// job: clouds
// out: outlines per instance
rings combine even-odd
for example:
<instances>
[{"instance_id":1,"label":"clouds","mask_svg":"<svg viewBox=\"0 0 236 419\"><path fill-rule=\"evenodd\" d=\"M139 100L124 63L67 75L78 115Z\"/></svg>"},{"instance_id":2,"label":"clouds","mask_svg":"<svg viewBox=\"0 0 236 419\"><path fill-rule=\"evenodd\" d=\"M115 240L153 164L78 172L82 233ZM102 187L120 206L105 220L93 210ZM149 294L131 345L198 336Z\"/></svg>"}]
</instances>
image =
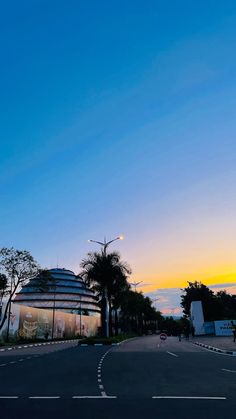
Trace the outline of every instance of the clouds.
<instances>
[{"instance_id":1,"label":"clouds","mask_svg":"<svg viewBox=\"0 0 236 419\"><path fill-rule=\"evenodd\" d=\"M160 310L163 314L168 315L168 314L173 315L182 314L182 309L180 306L181 299L180 296L182 292L180 288L164 288L160 289L156 289L156 290L145 294L148 296L152 299L159 299L153 303L153 304L157 310Z\"/></svg>"},{"instance_id":2,"label":"clouds","mask_svg":"<svg viewBox=\"0 0 236 419\"><path fill-rule=\"evenodd\" d=\"M220 284L214 284L209 286L210 289L222 289L231 288L236 286L236 283L224 283Z\"/></svg>"}]
</instances>

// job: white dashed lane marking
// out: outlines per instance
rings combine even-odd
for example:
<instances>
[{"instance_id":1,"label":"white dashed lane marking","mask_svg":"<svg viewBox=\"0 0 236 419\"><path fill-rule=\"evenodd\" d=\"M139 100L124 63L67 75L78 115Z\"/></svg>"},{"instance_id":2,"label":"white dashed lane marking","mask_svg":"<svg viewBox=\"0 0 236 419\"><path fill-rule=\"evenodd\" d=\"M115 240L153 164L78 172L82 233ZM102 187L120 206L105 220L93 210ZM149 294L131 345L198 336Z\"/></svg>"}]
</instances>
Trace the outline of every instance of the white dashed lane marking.
<instances>
[{"instance_id":1,"label":"white dashed lane marking","mask_svg":"<svg viewBox=\"0 0 236 419\"><path fill-rule=\"evenodd\" d=\"M59 396L29 396L29 399L58 399L61 397Z\"/></svg>"},{"instance_id":2,"label":"white dashed lane marking","mask_svg":"<svg viewBox=\"0 0 236 419\"><path fill-rule=\"evenodd\" d=\"M171 352L167 351L168 354L174 356L174 357L178 357L179 356Z\"/></svg>"}]
</instances>

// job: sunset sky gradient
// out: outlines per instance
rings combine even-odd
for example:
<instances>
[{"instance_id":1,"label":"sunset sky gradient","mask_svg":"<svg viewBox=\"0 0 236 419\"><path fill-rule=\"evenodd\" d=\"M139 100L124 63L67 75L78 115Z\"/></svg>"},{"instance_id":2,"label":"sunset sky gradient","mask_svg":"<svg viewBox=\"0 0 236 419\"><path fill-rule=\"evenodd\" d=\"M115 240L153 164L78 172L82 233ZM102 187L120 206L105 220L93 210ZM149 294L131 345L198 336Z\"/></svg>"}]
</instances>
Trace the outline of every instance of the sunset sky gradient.
<instances>
[{"instance_id":1,"label":"sunset sky gradient","mask_svg":"<svg viewBox=\"0 0 236 419\"><path fill-rule=\"evenodd\" d=\"M2 6L0 30L1 40L1 57L0 78L1 82L0 217L1 246L12 246L29 250L42 266L53 267L57 265L78 271L80 262L87 252L97 248L86 239L102 240L105 234L108 240L124 233L125 240L113 246L131 266L133 271L132 281L143 281L141 289L154 295L160 289L184 287L188 281L200 280L207 284L236 283L236 59L236 2L230 0L226 2L205 0L156 1L122 0L116 1L27 0L7 2Z\"/></svg>"}]
</instances>

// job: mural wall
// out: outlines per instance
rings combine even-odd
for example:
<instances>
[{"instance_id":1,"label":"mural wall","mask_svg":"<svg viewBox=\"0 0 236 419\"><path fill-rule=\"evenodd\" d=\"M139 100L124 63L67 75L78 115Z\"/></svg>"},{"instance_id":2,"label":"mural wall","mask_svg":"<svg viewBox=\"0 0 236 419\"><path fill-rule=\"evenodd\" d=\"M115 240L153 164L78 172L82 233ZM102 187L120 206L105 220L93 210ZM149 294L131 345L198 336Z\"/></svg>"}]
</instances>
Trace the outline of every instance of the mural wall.
<instances>
[{"instance_id":1,"label":"mural wall","mask_svg":"<svg viewBox=\"0 0 236 419\"><path fill-rule=\"evenodd\" d=\"M53 319L53 311L35 308L12 303L11 310L9 328L9 338L38 339L61 339L82 336L93 336L97 334L98 328L100 325L100 316L89 316L72 314L56 311L55 310ZM2 336L6 335L8 321L6 321L2 330Z\"/></svg>"}]
</instances>

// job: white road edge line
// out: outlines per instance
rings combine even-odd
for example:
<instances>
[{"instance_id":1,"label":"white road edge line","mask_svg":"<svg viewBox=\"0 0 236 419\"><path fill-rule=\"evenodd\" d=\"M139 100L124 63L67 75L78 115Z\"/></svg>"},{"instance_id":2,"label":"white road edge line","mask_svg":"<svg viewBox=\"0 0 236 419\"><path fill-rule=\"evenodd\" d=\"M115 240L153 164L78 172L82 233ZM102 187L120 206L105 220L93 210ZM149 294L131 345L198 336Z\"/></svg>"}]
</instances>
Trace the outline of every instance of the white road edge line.
<instances>
[{"instance_id":1,"label":"white road edge line","mask_svg":"<svg viewBox=\"0 0 236 419\"><path fill-rule=\"evenodd\" d=\"M0 399L17 399L20 397L18 396L0 396Z\"/></svg>"},{"instance_id":2,"label":"white road edge line","mask_svg":"<svg viewBox=\"0 0 236 419\"><path fill-rule=\"evenodd\" d=\"M167 351L167 353L175 357L177 357L179 356L171 352Z\"/></svg>"},{"instance_id":3,"label":"white road edge line","mask_svg":"<svg viewBox=\"0 0 236 419\"><path fill-rule=\"evenodd\" d=\"M236 373L236 371L235 370L231 370L222 368L222 371L231 372L232 373Z\"/></svg>"},{"instance_id":4,"label":"white road edge line","mask_svg":"<svg viewBox=\"0 0 236 419\"><path fill-rule=\"evenodd\" d=\"M222 397L200 396L152 396L153 399L192 399L215 400L226 400L226 397Z\"/></svg>"}]
</instances>

